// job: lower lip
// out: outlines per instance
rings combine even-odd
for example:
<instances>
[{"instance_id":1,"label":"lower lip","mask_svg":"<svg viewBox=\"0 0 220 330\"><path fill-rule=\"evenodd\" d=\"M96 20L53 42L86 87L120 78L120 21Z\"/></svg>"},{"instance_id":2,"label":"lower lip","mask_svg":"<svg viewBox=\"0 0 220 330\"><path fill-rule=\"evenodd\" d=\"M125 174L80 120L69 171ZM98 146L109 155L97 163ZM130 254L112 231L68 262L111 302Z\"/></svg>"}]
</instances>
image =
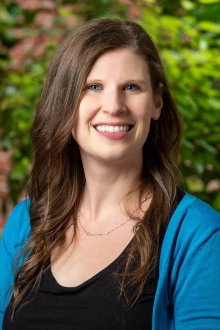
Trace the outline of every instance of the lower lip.
<instances>
[{"instance_id":1,"label":"lower lip","mask_svg":"<svg viewBox=\"0 0 220 330\"><path fill-rule=\"evenodd\" d=\"M131 130L124 132L102 132L95 129L99 134L109 139L114 140L118 140L122 139L128 135L130 131Z\"/></svg>"}]
</instances>

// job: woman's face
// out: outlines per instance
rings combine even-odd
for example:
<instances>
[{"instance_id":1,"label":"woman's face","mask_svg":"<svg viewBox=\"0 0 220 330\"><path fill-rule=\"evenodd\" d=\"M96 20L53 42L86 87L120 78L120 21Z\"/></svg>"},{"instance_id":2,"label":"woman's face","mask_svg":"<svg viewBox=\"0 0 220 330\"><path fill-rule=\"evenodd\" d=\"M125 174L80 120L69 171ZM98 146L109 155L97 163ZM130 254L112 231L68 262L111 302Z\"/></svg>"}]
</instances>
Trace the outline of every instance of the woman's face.
<instances>
[{"instance_id":1,"label":"woman's face","mask_svg":"<svg viewBox=\"0 0 220 330\"><path fill-rule=\"evenodd\" d=\"M83 161L94 159L108 162L138 160L142 157L142 148L147 138L149 130L151 119L158 120L163 103L160 95L153 95L148 66L144 58L129 49L120 49L103 54L97 60L93 66L86 80L79 105L77 121L72 131L73 136L78 143Z\"/></svg>"}]
</instances>

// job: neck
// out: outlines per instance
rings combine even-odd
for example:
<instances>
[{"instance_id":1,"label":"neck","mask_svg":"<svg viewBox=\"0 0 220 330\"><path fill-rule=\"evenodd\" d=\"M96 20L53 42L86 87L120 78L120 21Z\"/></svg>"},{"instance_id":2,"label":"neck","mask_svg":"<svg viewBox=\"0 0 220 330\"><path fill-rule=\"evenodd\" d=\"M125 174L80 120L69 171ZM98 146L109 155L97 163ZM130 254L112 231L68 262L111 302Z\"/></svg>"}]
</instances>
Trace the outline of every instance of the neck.
<instances>
[{"instance_id":1,"label":"neck","mask_svg":"<svg viewBox=\"0 0 220 330\"><path fill-rule=\"evenodd\" d=\"M86 182L84 193L80 208L80 212L83 218L89 218L91 222L100 221L104 218L106 222L111 218L117 218L118 216L126 218L127 214L123 206L123 199L130 191L135 191L129 195L129 207L131 204L131 212L135 210L138 206L138 201L139 193L135 189L138 185L142 168L142 159L134 160L132 165L130 161L128 166L125 164L108 164L95 161L86 161L82 158Z\"/></svg>"}]
</instances>

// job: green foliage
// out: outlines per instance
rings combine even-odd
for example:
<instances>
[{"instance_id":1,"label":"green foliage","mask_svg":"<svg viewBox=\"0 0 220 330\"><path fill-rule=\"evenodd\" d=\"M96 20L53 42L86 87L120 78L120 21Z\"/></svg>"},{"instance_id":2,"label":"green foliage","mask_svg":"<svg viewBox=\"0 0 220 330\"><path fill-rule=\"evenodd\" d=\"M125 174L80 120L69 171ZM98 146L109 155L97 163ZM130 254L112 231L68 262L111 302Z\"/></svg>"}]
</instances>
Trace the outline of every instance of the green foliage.
<instances>
[{"instance_id":1,"label":"green foliage","mask_svg":"<svg viewBox=\"0 0 220 330\"><path fill-rule=\"evenodd\" d=\"M1 99L1 113L4 125L3 138L1 142L2 147L8 149L12 149L13 162L14 164L10 176L10 186L13 200L16 200L27 179L28 171L30 167L31 154L30 139L30 123L32 122L33 112L40 93L40 87L43 83L43 77L45 73L42 66L38 63L34 63L29 66L27 66L25 72L16 73L12 71L8 73L7 77L5 77L3 82L4 88L1 89L0 97Z\"/></svg>"},{"instance_id":2,"label":"green foliage","mask_svg":"<svg viewBox=\"0 0 220 330\"><path fill-rule=\"evenodd\" d=\"M66 19L73 19L76 11L77 15L76 25L88 20L101 16L107 16L126 17L126 6L114 0L102 0L92 1L82 0L80 6L71 8L67 6L77 5L78 1L64 1L58 5L55 1L51 0L56 6L57 15L54 14L52 25L48 28L38 27L33 23L37 14L42 11L39 7L34 10L20 7L15 1L3 1L0 5L0 35L2 42L0 45L0 74L2 78L0 84L0 127L1 139L0 143L1 147L12 150L13 163L13 167L10 174L9 183L12 199L16 203L18 197L27 182L31 161L31 153L30 128L35 109L41 90L47 66L54 52L59 40L63 38L67 33L73 29L70 25L66 24ZM39 38L39 43L44 41L45 34L47 38L44 53L39 57L34 57L31 51L27 54L25 61L21 61L21 67L11 62L10 50L19 43L20 39ZM23 55L18 52L18 56Z\"/></svg>"},{"instance_id":3,"label":"green foliage","mask_svg":"<svg viewBox=\"0 0 220 330\"><path fill-rule=\"evenodd\" d=\"M32 11L22 8L13 1L0 3L0 35L2 42L0 46L0 74L2 78L0 85L0 113L1 117L0 124L2 132L1 145L6 149L12 147L14 164L10 177L12 195L15 201L27 179L31 160L30 127L34 111L40 92L48 63L58 42L57 35L61 39L71 28L66 24L66 20L77 16L76 24L98 17L111 16L127 19L136 19L152 36L159 48L172 93L178 105L179 111L183 119L183 135L180 159L180 166L185 182L186 190L197 195L220 211L220 194L219 189L211 187L210 183L218 183L220 176L220 100L219 96L220 82L219 74L220 68L219 46L220 42L220 26L219 22L220 0L199 0L195 1L185 0L172 2L166 0L154 1L156 0L133 1L131 5L126 4L126 1L112 0L100 0L92 1L84 0L80 2L73 1L60 1L58 6L55 0L57 13L50 28L38 27L32 23L39 10ZM14 67L11 63L10 50L22 39L34 36L42 38L48 37L44 52L38 57L34 57L30 53L22 67ZM20 36L16 36L14 28L21 29ZM66 5L76 6L72 12Z\"/></svg>"},{"instance_id":4,"label":"green foliage","mask_svg":"<svg viewBox=\"0 0 220 330\"><path fill-rule=\"evenodd\" d=\"M208 202L212 202L213 206L220 210L220 203L219 205L220 194L219 189L208 194L207 189L211 180L217 180L220 176L220 100L219 96L220 82L219 74L220 70L219 44L220 40L220 24L209 21L205 15L207 9L188 1L182 1L182 9L184 9L178 17L162 13L167 12L166 8L160 6L159 19L153 13L153 7L151 16L148 12L143 12L141 22L144 28L149 31L160 49L162 57L172 93L178 105L179 110L184 122L183 129L184 132L182 142L182 146L180 158L180 166L184 177L187 190L197 195ZM207 7L208 16L211 9ZM202 5L209 2L201 1ZM220 10L220 3L218 0L218 7ZM190 8L189 12L185 9Z\"/></svg>"}]
</instances>

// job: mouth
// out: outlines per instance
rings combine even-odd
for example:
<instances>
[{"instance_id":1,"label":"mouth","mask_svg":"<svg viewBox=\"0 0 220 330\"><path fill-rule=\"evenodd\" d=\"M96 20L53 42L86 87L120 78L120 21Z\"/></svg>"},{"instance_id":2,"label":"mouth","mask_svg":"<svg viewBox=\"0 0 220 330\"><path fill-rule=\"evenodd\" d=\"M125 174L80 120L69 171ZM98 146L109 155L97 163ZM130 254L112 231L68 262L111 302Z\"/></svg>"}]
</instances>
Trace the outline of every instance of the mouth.
<instances>
[{"instance_id":1,"label":"mouth","mask_svg":"<svg viewBox=\"0 0 220 330\"><path fill-rule=\"evenodd\" d=\"M114 125L115 126L111 125L98 125L93 127L95 128L95 129L100 132L118 133L122 132L126 132L130 131L133 127L135 125L120 125L122 126Z\"/></svg>"}]
</instances>

